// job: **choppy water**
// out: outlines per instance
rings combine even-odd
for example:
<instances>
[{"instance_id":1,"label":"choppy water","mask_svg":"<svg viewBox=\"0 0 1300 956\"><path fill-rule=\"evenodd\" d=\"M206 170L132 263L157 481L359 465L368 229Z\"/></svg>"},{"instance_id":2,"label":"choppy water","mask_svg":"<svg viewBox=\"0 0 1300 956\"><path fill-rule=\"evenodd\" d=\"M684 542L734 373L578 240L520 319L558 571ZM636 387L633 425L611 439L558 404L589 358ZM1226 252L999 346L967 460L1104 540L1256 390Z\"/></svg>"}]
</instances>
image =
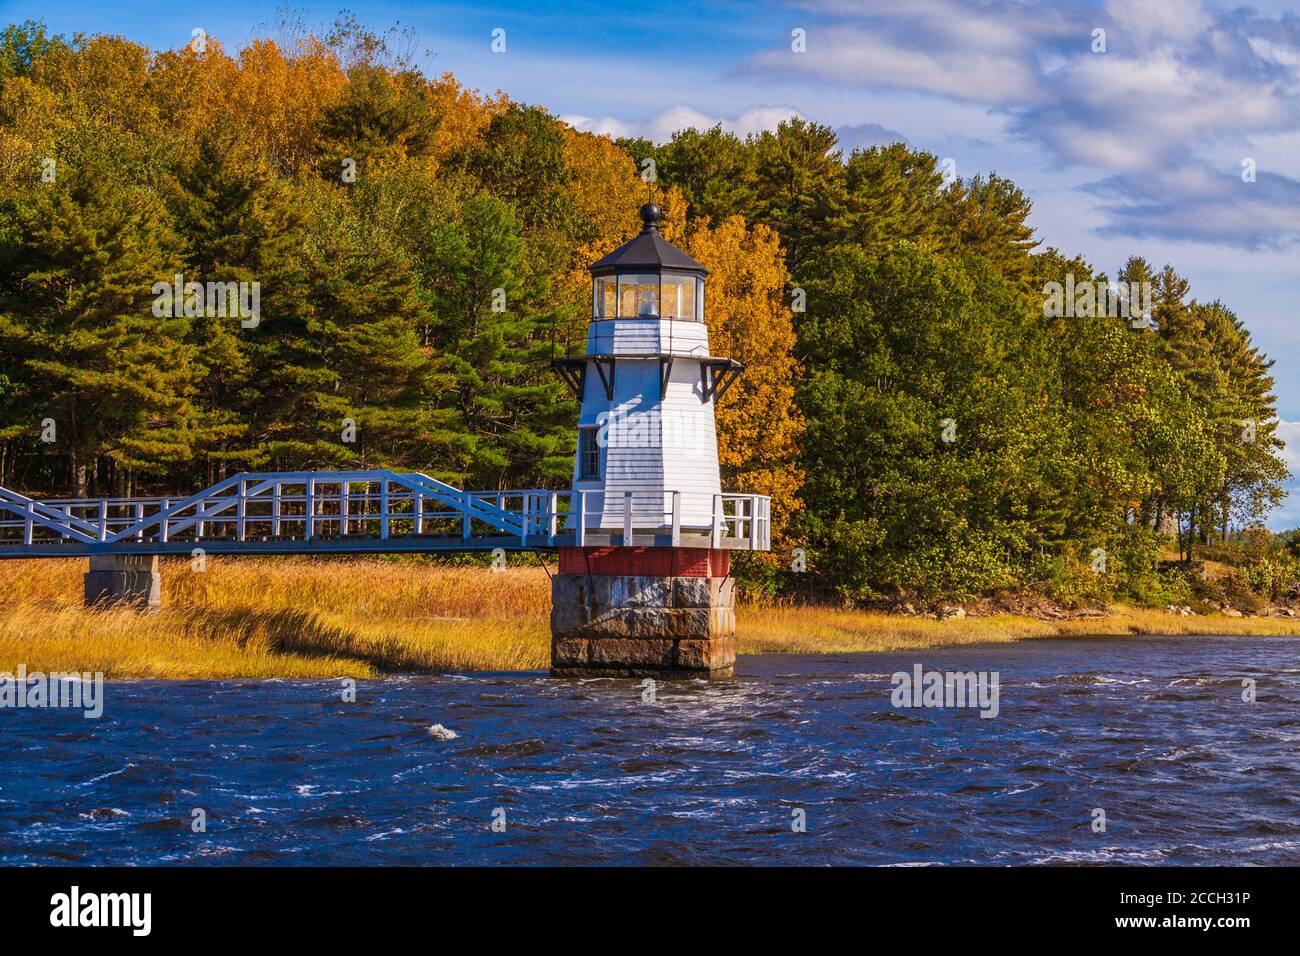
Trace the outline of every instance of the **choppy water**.
<instances>
[{"instance_id":1,"label":"choppy water","mask_svg":"<svg viewBox=\"0 0 1300 956\"><path fill-rule=\"evenodd\" d=\"M1159 863L1294 864L1300 862L1300 639L1143 639L1044 642L877 655L741 657L734 682L660 684L655 704L646 704L637 681L561 681L534 674L401 678L359 683L357 703L341 703L339 682L135 682L110 684L102 720L66 711L0 710L0 863L424 864L685 863ZM935 670L998 670L1001 713L985 720L975 711L892 708L889 675L918 663ZM1257 702L1241 701L1243 677L1257 681ZM1092 832L1093 807L1106 811L1106 833ZM206 833L191 832L194 807L206 812ZM807 832L791 832L795 809L806 811ZM496 807L504 809L505 833L490 829ZM458 736L440 740L427 731L440 723Z\"/></svg>"}]
</instances>

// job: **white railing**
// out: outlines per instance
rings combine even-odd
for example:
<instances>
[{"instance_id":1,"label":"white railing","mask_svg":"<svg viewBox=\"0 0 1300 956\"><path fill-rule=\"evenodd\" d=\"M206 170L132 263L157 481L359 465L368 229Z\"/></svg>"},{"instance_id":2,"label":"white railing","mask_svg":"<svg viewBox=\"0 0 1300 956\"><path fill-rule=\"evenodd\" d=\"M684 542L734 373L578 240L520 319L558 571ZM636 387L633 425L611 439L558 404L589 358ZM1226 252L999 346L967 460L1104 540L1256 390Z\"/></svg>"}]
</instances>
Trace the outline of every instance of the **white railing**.
<instances>
[{"instance_id":1,"label":"white railing","mask_svg":"<svg viewBox=\"0 0 1300 956\"><path fill-rule=\"evenodd\" d=\"M605 509L591 507L604 493L538 490L463 491L424 475L377 471L238 474L190 497L34 500L0 488L0 554L10 557L56 545L76 553L131 548L146 544L178 546L220 542L228 551L286 550L284 543L303 542L312 550L328 550L331 543L348 543L351 550L362 550L371 542L376 550L419 550L420 541L442 549L500 546L504 538L522 547L554 547L569 543L674 543L706 541L709 546L767 550L770 546L770 500L760 495L715 494L711 526L692 525L684 529L680 492L667 492L662 516L634 512L631 492L624 497L621 528L608 529Z\"/></svg>"},{"instance_id":2,"label":"white railing","mask_svg":"<svg viewBox=\"0 0 1300 956\"><path fill-rule=\"evenodd\" d=\"M683 544L683 530L696 544L701 535L707 536L707 546L770 550L770 500L767 496L742 494L692 495L696 499L703 497L709 519L702 523L688 518L699 514L699 506L684 510L682 492L664 492L662 509L653 501L659 498L659 492L624 492L619 500L607 501L611 493L599 491L563 493L572 497L566 527L575 533L577 545L585 544L593 532L618 531L621 543L632 543L637 534L661 536L666 531L673 547Z\"/></svg>"}]
</instances>

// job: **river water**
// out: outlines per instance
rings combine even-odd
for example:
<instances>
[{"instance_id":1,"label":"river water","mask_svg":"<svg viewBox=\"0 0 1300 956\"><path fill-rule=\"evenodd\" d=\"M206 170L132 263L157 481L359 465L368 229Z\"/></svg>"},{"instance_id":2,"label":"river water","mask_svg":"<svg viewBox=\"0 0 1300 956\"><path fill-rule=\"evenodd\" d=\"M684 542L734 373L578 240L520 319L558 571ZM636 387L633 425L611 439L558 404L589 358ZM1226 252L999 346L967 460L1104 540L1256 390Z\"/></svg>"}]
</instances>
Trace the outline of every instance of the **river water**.
<instances>
[{"instance_id":1,"label":"river water","mask_svg":"<svg viewBox=\"0 0 1300 956\"><path fill-rule=\"evenodd\" d=\"M96 721L69 710L0 710L0 864L1021 864L1025 863L1300 864L1300 639L1235 637L1048 641L891 654L749 656L740 658L734 682L660 683L651 703L639 681L551 679L541 674L405 677L357 683L357 701L344 703L339 681L123 682L107 684L104 715ZM891 673L927 670L999 672L999 714L981 719L978 709L900 708L891 705ZM1243 702L1243 680L1255 681L1256 701ZM444 739L428 732L437 723L457 736Z\"/></svg>"}]
</instances>

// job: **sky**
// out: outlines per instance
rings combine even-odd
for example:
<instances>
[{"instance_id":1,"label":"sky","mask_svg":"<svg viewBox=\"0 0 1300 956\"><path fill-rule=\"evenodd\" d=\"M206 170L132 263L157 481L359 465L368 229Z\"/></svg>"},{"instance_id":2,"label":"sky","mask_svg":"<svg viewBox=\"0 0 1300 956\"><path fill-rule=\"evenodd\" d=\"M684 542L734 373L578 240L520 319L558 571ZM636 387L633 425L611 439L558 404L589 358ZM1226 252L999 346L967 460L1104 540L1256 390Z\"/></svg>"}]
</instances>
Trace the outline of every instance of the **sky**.
<instances>
[{"instance_id":1,"label":"sky","mask_svg":"<svg viewBox=\"0 0 1300 956\"><path fill-rule=\"evenodd\" d=\"M427 74L449 71L468 86L544 107L582 129L663 140L682 127L722 125L744 135L796 114L837 128L846 148L900 140L954 162L959 176L996 172L1015 181L1035 203L1031 221L1042 241L1113 275L1130 254L1176 266L1200 301L1220 299L1244 319L1258 345L1274 359L1281 436L1292 440L1284 456L1300 476L1300 332L1295 321L1300 275L1300 2L1219 3L1208 0L993 0L802 0L795 2L632 3L615 5L574 2L276 4L237 0L207 2L0 0L0 22L40 19L55 33L116 33L156 49L179 48L200 28L232 49L273 31L284 10L291 9L311 28L325 28L343 8L377 32L396 25L410 30L415 61ZM1269 523L1274 529L1300 526L1299 482Z\"/></svg>"}]
</instances>

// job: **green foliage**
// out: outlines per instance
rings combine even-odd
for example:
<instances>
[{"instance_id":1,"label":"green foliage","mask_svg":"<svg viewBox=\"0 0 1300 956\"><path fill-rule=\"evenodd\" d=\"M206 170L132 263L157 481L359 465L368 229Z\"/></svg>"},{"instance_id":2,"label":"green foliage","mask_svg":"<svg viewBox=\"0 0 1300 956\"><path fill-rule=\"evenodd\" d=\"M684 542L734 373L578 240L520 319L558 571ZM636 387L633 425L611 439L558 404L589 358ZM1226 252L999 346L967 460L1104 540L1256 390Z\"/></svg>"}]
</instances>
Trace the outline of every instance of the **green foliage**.
<instances>
[{"instance_id":1,"label":"green foliage","mask_svg":"<svg viewBox=\"0 0 1300 956\"><path fill-rule=\"evenodd\" d=\"M25 379L26 421L11 423L38 434L42 419L53 418L68 456L68 484L85 492L89 470L103 457L106 467L158 474L189 456L192 441L191 422L195 354L184 341L185 321L150 311L152 284L169 276L175 261L170 235L157 227L163 213L155 197L108 177L69 173L57 184L27 196L12 208L22 237L0 251L0 269L9 275L0 304L6 344L16 358L13 369Z\"/></svg>"},{"instance_id":2,"label":"green foliage","mask_svg":"<svg viewBox=\"0 0 1300 956\"><path fill-rule=\"evenodd\" d=\"M9 24L0 33L0 80L7 77L24 76L30 73L33 62L48 54L56 44L63 44L59 38L49 38L45 26L31 19L19 24Z\"/></svg>"},{"instance_id":3,"label":"green foliage","mask_svg":"<svg viewBox=\"0 0 1300 956\"><path fill-rule=\"evenodd\" d=\"M1016 297L983 260L953 258L909 244L899 244L877 260L853 247L840 247L826 258L823 276L809 284L809 312L799 344L809 371L801 398L808 425L805 441L807 530L819 550L831 557L842 594L869 597L880 590L965 597L1009 587L1022 579L1028 556L1057 542L1061 534L1062 488L1069 488L1075 465L1066 454L1062 403L1039 360L1047 343L1018 324Z\"/></svg>"}]
</instances>

